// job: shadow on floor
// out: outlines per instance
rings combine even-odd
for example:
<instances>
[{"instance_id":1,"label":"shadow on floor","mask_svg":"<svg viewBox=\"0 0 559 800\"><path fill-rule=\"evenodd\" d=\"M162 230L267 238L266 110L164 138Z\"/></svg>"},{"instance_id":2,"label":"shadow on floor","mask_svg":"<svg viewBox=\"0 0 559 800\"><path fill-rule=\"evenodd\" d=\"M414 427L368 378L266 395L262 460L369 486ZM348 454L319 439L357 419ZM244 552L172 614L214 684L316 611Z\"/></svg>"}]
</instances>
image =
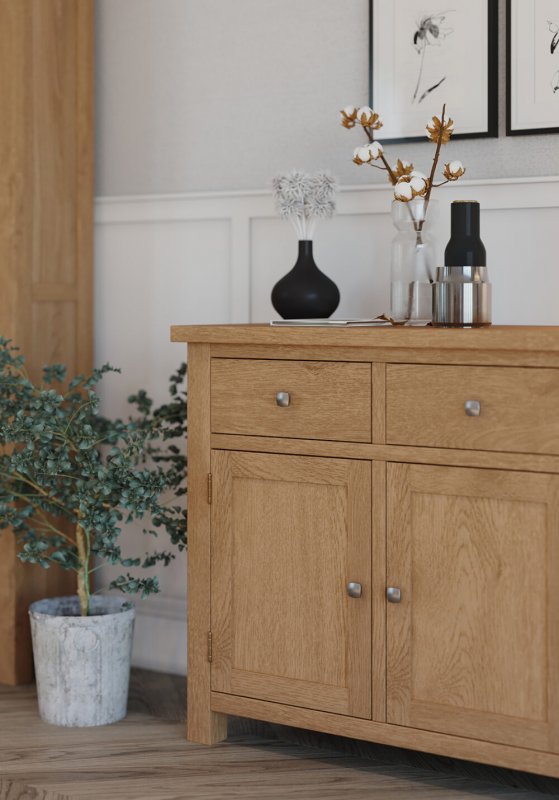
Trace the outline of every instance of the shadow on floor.
<instances>
[{"instance_id":1,"label":"shadow on floor","mask_svg":"<svg viewBox=\"0 0 559 800\"><path fill-rule=\"evenodd\" d=\"M228 729L229 738L241 745L243 738L255 736L323 750L330 757L334 754L356 757L356 761L351 763L354 768L374 766L387 775L396 775L402 780L407 769L414 769L413 780L429 783L434 779L439 787L444 776L455 779L461 778L478 781L486 785L478 790L481 795L494 788L535 791L544 795L559 796L559 780L517 771L377 744L275 724L240 718L230 718ZM129 706L130 710L149 714L168 721L179 722L185 720L186 704L186 679L182 677L135 669L132 675ZM418 775L417 769L426 771L424 776ZM478 793L476 789L469 787L469 792Z\"/></svg>"}]
</instances>

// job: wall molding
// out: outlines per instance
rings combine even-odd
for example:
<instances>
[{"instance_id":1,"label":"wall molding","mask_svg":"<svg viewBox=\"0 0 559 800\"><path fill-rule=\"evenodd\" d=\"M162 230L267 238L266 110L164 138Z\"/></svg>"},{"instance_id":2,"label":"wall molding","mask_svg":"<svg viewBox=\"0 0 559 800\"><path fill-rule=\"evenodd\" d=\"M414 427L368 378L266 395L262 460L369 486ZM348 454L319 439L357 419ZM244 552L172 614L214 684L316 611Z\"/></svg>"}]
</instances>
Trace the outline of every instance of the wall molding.
<instances>
[{"instance_id":1,"label":"wall molding","mask_svg":"<svg viewBox=\"0 0 559 800\"><path fill-rule=\"evenodd\" d=\"M96 198L95 220L98 225L212 219L233 219L246 216L261 218L275 215L271 190L251 190L158 195L100 196ZM441 194L464 194L464 189L477 189L476 197L487 209L555 207L559 205L559 176L461 180L456 184L446 186ZM387 213L392 193L390 187L384 184L360 186L341 186L338 195L337 214L370 213ZM522 201L515 193L515 188L524 194Z\"/></svg>"},{"instance_id":2,"label":"wall molding","mask_svg":"<svg viewBox=\"0 0 559 800\"><path fill-rule=\"evenodd\" d=\"M141 195L97 198L95 206L95 221L98 229L119 226L148 226L174 223L184 225L206 222L223 223L229 227L228 279L231 289L228 299L230 323L240 323L253 320L253 303L251 299L252 242L253 226L258 222L277 219L271 190L252 190L160 195ZM559 176L464 180L446 186L436 196L440 205L469 196L479 200L484 210L533 209L559 207ZM337 218L389 214L392 197L391 187L385 184L360 186L341 186L337 198Z\"/></svg>"},{"instance_id":3,"label":"wall molding","mask_svg":"<svg viewBox=\"0 0 559 800\"><path fill-rule=\"evenodd\" d=\"M122 382L103 386L104 412L122 416L125 395L141 386L160 398L169 376L184 357L184 349L169 342L169 325L179 323L265 321L273 315L269 290L294 262L296 243L290 227L276 216L271 191L259 190L155 196L99 197L96 202L95 341L96 363L111 362L123 368ZM448 205L452 199L476 198L488 213L483 219L483 238L487 245L494 300L494 320L500 323L559 324L559 266L556 254L556 232L559 227L559 176L550 177L459 181L437 192L440 218L432 223L440 253L448 236ZM316 239L317 263L338 283L343 300L338 313L350 316L366 316L388 310L391 244L395 232L390 220L391 187L384 185L342 187L337 198L337 215L320 229ZM165 594L138 604L138 634L134 654L135 663L153 669L184 673L186 661L184 573L178 570L169 575L161 571ZM130 532L130 545L135 546L134 534ZM529 272L538 279L526 280Z\"/></svg>"}]
</instances>

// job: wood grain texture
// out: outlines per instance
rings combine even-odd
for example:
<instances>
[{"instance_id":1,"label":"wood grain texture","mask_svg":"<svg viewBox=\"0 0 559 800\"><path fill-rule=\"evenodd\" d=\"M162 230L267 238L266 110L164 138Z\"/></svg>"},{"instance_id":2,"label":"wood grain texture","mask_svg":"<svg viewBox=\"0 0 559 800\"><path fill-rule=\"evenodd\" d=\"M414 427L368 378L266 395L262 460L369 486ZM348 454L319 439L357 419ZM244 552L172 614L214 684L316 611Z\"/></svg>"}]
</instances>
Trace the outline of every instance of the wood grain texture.
<instances>
[{"instance_id":1,"label":"wood grain texture","mask_svg":"<svg viewBox=\"0 0 559 800\"><path fill-rule=\"evenodd\" d=\"M221 358L246 358L331 361L336 360L355 362L439 364L545 367L554 368L559 367L559 353L549 350L453 349L426 347L418 339L414 346L402 347L386 346L372 339L367 345L352 346L348 338L345 343L331 344L299 344L295 347L286 343L269 345L234 344L216 343L211 344L212 357Z\"/></svg>"},{"instance_id":2,"label":"wood grain texture","mask_svg":"<svg viewBox=\"0 0 559 800\"><path fill-rule=\"evenodd\" d=\"M0 800L72 800L67 795L63 795L57 792L52 792L13 781L0 779Z\"/></svg>"},{"instance_id":3,"label":"wood grain texture","mask_svg":"<svg viewBox=\"0 0 559 800\"><path fill-rule=\"evenodd\" d=\"M50 359L67 364L70 373L90 371L92 355L93 102L93 0L20 0L0 3L0 92L3 124L0 133L0 147L4 163L0 185L0 242L3 301L0 310L0 333L13 339L22 349L31 375L37 378L44 363ZM3 560L3 570L10 573L10 579L0 583L0 607L7 609L0 642L0 682L14 683L31 681L33 675L27 611L31 601L46 595L65 594L74 590L70 575L54 569L42 575L17 563L10 532L5 532L0 543L1 555L11 552L9 564Z\"/></svg>"},{"instance_id":4,"label":"wood grain texture","mask_svg":"<svg viewBox=\"0 0 559 800\"><path fill-rule=\"evenodd\" d=\"M213 434L211 438L212 449L241 450L246 451L325 456L340 458L370 459L416 463L507 469L537 472L559 473L559 457L548 455L538 455L481 451L390 445L377 445L331 442L303 439L292 440L273 437L244 436Z\"/></svg>"},{"instance_id":5,"label":"wood grain texture","mask_svg":"<svg viewBox=\"0 0 559 800\"><path fill-rule=\"evenodd\" d=\"M74 284L77 298L76 334L77 370L87 370L93 363L94 348L93 335L94 288L93 283L95 170L95 57L94 53L95 3L91 0L74 0L77 9L76 24L76 96L75 103L76 125L76 170L73 193L75 207L76 247L76 263ZM63 287L60 283L61 299L64 300Z\"/></svg>"},{"instance_id":6,"label":"wood grain texture","mask_svg":"<svg viewBox=\"0 0 559 800\"><path fill-rule=\"evenodd\" d=\"M385 597L386 575L386 462L374 461L372 465L373 481L372 520L372 549L371 572L372 602L372 717L375 721L382 722L386 721L386 601Z\"/></svg>"},{"instance_id":7,"label":"wood grain texture","mask_svg":"<svg viewBox=\"0 0 559 800\"><path fill-rule=\"evenodd\" d=\"M195 344L188 347L188 368L189 382L188 391L190 420L188 438L188 520L188 659L189 695L187 725L187 735L190 741L206 744L212 744L225 738L227 734L226 718L212 713L210 709L210 664L207 659L207 637L211 627L210 507L208 500L207 477L211 470L210 457L210 359L209 346Z\"/></svg>"},{"instance_id":8,"label":"wood grain texture","mask_svg":"<svg viewBox=\"0 0 559 800\"><path fill-rule=\"evenodd\" d=\"M300 437L331 440L371 442L371 365L366 364L302 361L232 359L212 359L212 383L211 420L212 432L296 438ZM276 401L276 392L288 392L290 397L289 407L279 407Z\"/></svg>"},{"instance_id":9,"label":"wood grain texture","mask_svg":"<svg viewBox=\"0 0 559 800\"><path fill-rule=\"evenodd\" d=\"M370 718L371 712L371 592L369 575L371 526L371 467L369 462L216 451L211 454L214 485L212 511L212 627L213 636L212 689ZM347 581L356 581L363 585L363 597L356 599L346 596Z\"/></svg>"},{"instance_id":10,"label":"wood grain texture","mask_svg":"<svg viewBox=\"0 0 559 800\"><path fill-rule=\"evenodd\" d=\"M481 329L452 329L391 327L375 328L364 328L292 327L280 328L268 325L254 324L248 325L172 326L172 340L179 342L204 342L212 344L263 345L277 346L366 347L468 351L546 352L559 354L559 326L493 326Z\"/></svg>"},{"instance_id":11,"label":"wood grain texture","mask_svg":"<svg viewBox=\"0 0 559 800\"><path fill-rule=\"evenodd\" d=\"M559 454L559 371L551 369L398 365L387 365L387 442L394 444L517 452ZM471 417L466 414L464 406L467 400L477 400L481 405L480 417Z\"/></svg>"},{"instance_id":12,"label":"wood grain texture","mask_svg":"<svg viewBox=\"0 0 559 800\"><path fill-rule=\"evenodd\" d=\"M557 718L548 697L559 677L559 661L548 619L549 597L548 589L559 566L551 561L552 545L559 533L557 520L549 507L559 491L559 477L498 471L388 464L389 503L388 534L388 584L402 587L402 603L387 606L387 640L388 722L542 750L552 750Z\"/></svg>"},{"instance_id":13,"label":"wood grain texture","mask_svg":"<svg viewBox=\"0 0 559 800\"><path fill-rule=\"evenodd\" d=\"M296 329L271 330L266 326L226 326L187 332L207 340L214 363L242 363L248 372L238 380L240 394L250 395L256 370L275 359L295 374L307 360L327 370L336 359L344 367L364 365L370 358L372 401L368 409L372 442L319 439L306 423L293 439L284 429L257 436L252 413L245 434L216 432L209 437L224 493L212 521L212 607L218 621L220 648L212 669L211 708L217 712L242 715L460 757L559 775L559 590L552 579L559 565L559 450L550 442L549 423L556 415L556 379L558 362L557 329L491 329L469 338L467 331L417 331ZM328 583L341 554L333 532L343 527L339 496L323 497L324 477L342 460L371 463L373 489L362 493L361 511L370 500L371 551L361 546L361 562L367 562L370 583L369 662L372 666L368 692L372 719L348 708L346 698L331 691L344 673L338 651L313 638L314 606L301 612L289 592L313 558L320 567L327 627L341 639L334 592ZM473 383L487 394L459 399L481 399L487 427L477 438L454 428L454 397ZM386 604L387 585L402 587L402 604ZM298 636L311 642L311 652L300 655L292 645ZM316 520L325 532L322 549L314 528ZM408 426L399 439L390 432L397 425ZM449 440L433 439L441 430L453 433ZM317 478L309 463L324 464ZM224 406L230 381L221 388Z\"/></svg>"},{"instance_id":14,"label":"wood grain texture","mask_svg":"<svg viewBox=\"0 0 559 800\"><path fill-rule=\"evenodd\" d=\"M230 741L212 748L184 743L173 702L184 708L184 681L178 677L132 671L130 713L124 722L100 729L77 730L47 726L38 719L33 688L0 689L0 712L3 724L0 728L0 799L5 800L85 800L89 798L179 800L190 798L214 800L230 797L268 799L297 798L381 797L393 800L464 800L478 797L515 800L531 800L557 794L559 783L551 779L460 761L433 757L414 752L249 720L230 718Z\"/></svg>"},{"instance_id":15,"label":"wood grain texture","mask_svg":"<svg viewBox=\"0 0 559 800\"><path fill-rule=\"evenodd\" d=\"M386 365L383 363L372 363L373 392L372 397L372 441L376 444L384 444L386 441Z\"/></svg>"},{"instance_id":16,"label":"wood grain texture","mask_svg":"<svg viewBox=\"0 0 559 800\"><path fill-rule=\"evenodd\" d=\"M212 708L222 713L269 721L288 726L295 725L301 728L383 744L455 758L474 761L485 764L526 771L559 778L559 757L553 753L548 753L521 747L511 746L425 730L355 718L272 702L213 692L211 698Z\"/></svg>"}]
</instances>

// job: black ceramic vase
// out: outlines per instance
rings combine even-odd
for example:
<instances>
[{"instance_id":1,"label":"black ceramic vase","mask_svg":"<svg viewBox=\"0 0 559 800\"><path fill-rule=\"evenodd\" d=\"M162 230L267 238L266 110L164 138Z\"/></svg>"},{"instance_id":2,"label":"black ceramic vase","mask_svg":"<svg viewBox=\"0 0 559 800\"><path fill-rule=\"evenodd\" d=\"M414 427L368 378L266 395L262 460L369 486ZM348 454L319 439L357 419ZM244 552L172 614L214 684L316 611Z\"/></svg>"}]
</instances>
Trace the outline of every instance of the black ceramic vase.
<instances>
[{"instance_id":1,"label":"black ceramic vase","mask_svg":"<svg viewBox=\"0 0 559 800\"><path fill-rule=\"evenodd\" d=\"M313 240L300 240L298 260L292 270L277 282L272 291L271 298L275 310L285 319L299 319L328 318L337 308L340 298L339 290L334 282L318 269L313 257Z\"/></svg>"}]
</instances>

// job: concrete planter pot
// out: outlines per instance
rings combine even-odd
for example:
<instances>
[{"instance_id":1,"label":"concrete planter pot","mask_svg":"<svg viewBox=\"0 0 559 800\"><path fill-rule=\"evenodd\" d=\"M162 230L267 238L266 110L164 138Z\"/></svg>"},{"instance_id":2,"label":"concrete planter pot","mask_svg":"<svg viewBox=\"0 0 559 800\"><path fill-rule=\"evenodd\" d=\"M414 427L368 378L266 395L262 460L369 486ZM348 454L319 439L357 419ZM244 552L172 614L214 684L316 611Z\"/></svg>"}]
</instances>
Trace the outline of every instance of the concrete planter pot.
<instances>
[{"instance_id":1,"label":"concrete planter pot","mask_svg":"<svg viewBox=\"0 0 559 800\"><path fill-rule=\"evenodd\" d=\"M33 603L29 609L40 715L46 722L60 726L81 727L107 725L126 716L135 609L123 609L124 601L117 597L94 597L91 601L91 616L83 617L79 616L79 602L77 596L46 599Z\"/></svg>"}]
</instances>

